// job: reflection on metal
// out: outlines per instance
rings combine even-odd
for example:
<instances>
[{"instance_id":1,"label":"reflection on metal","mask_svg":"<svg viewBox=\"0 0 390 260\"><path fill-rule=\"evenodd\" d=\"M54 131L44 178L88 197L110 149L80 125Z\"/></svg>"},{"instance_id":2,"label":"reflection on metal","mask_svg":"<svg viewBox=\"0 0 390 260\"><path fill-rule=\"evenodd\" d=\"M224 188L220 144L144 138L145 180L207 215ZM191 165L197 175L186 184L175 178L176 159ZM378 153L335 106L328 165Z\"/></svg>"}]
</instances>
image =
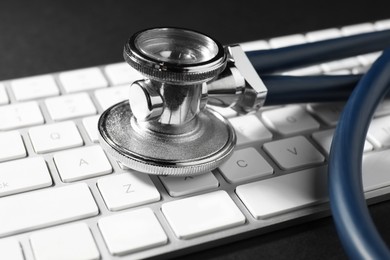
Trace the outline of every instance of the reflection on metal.
<instances>
[{"instance_id":1,"label":"reflection on metal","mask_svg":"<svg viewBox=\"0 0 390 260\"><path fill-rule=\"evenodd\" d=\"M133 35L126 44L124 50L124 58L130 65L144 75L145 79L134 82L130 87L129 100L115 105L104 112L99 121L99 139L106 151L127 167L147 173L166 175L192 175L208 172L224 162L231 154L236 142L236 134L228 121L214 111L206 110L206 103L224 107L229 106L243 113L259 109L264 102L267 90L243 51L238 45L225 47L210 37L193 31L176 28L156 28L139 32Z\"/></svg>"}]
</instances>

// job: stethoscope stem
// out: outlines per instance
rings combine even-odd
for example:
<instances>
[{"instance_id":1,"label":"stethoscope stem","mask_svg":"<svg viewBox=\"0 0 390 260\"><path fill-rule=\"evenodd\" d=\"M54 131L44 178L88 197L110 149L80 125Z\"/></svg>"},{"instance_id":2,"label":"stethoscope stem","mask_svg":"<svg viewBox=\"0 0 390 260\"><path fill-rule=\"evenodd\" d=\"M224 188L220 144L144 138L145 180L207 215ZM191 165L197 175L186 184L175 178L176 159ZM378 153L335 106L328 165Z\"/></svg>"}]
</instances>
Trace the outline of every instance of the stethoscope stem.
<instances>
[{"instance_id":1,"label":"stethoscope stem","mask_svg":"<svg viewBox=\"0 0 390 260\"><path fill-rule=\"evenodd\" d=\"M253 51L246 53L249 59L259 74L263 75L285 70L312 65L324 62L358 55L373 52L380 51L390 46L390 30L383 30L374 32L327 40L317 42L309 43L276 49Z\"/></svg>"}]
</instances>

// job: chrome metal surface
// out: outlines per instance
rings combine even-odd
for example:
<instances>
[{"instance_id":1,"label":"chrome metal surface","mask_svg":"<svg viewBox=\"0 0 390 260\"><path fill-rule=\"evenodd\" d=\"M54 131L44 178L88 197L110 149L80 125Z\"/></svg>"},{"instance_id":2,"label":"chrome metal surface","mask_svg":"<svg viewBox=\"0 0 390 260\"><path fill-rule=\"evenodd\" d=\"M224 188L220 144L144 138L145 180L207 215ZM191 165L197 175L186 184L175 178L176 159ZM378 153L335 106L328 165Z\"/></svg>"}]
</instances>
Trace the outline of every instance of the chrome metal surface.
<instances>
[{"instance_id":1,"label":"chrome metal surface","mask_svg":"<svg viewBox=\"0 0 390 260\"><path fill-rule=\"evenodd\" d=\"M107 151L126 166L146 173L166 175L193 175L207 172L219 166L231 153L235 145L236 139L233 127L222 117L214 112L205 109L208 100L212 105L229 106L241 112L247 112L259 109L264 102L266 88L240 46L224 47L210 37L194 31L176 28L156 28L139 32L133 35L125 45L124 56L127 63L143 74L147 79L134 82L130 88L129 102L124 102L110 108L100 117L99 124L100 143Z\"/></svg>"},{"instance_id":2,"label":"chrome metal surface","mask_svg":"<svg viewBox=\"0 0 390 260\"><path fill-rule=\"evenodd\" d=\"M249 112L259 110L264 104L267 93L267 89L263 82L254 68L243 50L238 44L234 46L228 46L227 49L229 53L230 59L234 61L234 65L238 70L244 78L246 82L245 89L243 93L240 97L240 99L234 107L238 111L244 112Z\"/></svg>"},{"instance_id":3,"label":"chrome metal surface","mask_svg":"<svg viewBox=\"0 0 390 260\"><path fill-rule=\"evenodd\" d=\"M135 117L139 120L149 120L154 119L160 116L163 112L163 102L162 98L158 92L154 88L150 86L150 82L147 80L139 80L132 83L129 92L129 102L132 111Z\"/></svg>"},{"instance_id":4,"label":"chrome metal surface","mask_svg":"<svg viewBox=\"0 0 390 260\"><path fill-rule=\"evenodd\" d=\"M104 112L100 118L98 125L100 143L106 151L117 159L124 165L135 170L151 174L185 176L195 175L208 172L214 169L231 155L236 142L236 136L234 131L229 122L217 113L209 110L200 113L194 120L184 133L172 134L166 134L147 129L133 117L128 102L124 101L113 106ZM175 125L171 131L175 132Z\"/></svg>"},{"instance_id":5,"label":"chrome metal surface","mask_svg":"<svg viewBox=\"0 0 390 260\"><path fill-rule=\"evenodd\" d=\"M202 84L184 85L176 85L150 80L141 80L133 83L130 89L130 93L129 102L134 115L138 121L154 121L159 124L178 125L185 124L192 120L200 111L204 97L203 87Z\"/></svg>"},{"instance_id":6,"label":"chrome metal surface","mask_svg":"<svg viewBox=\"0 0 390 260\"><path fill-rule=\"evenodd\" d=\"M197 32L184 29L174 28L155 28L139 32L133 35L125 45L124 52L124 58L129 64L148 78L166 83L185 85L189 85L197 83L201 83L212 79L225 69L227 56L222 45L208 36Z\"/></svg>"},{"instance_id":7,"label":"chrome metal surface","mask_svg":"<svg viewBox=\"0 0 390 260\"><path fill-rule=\"evenodd\" d=\"M228 63L226 69L214 80L207 82L208 92L208 104L223 107L231 107L238 112L243 114L259 110L261 108L265 101L267 90L264 84L247 57L245 53L239 45L227 46L226 50L228 54Z\"/></svg>"},{"instance_id":8,"label":"chrome metal surface","mask_svg":"<svg viewBox=\"0 0 390 260\"><path fill-rule=\"evenodd\" d=\"M208 104L221 107L230 107L235 106L240 99L240 97L244 92L246 83L244 78L241 74L236 67L232 66L233 64L229 63L226 69L214 80L207 83L208 95Z\"/></svg>"}]
</instances>

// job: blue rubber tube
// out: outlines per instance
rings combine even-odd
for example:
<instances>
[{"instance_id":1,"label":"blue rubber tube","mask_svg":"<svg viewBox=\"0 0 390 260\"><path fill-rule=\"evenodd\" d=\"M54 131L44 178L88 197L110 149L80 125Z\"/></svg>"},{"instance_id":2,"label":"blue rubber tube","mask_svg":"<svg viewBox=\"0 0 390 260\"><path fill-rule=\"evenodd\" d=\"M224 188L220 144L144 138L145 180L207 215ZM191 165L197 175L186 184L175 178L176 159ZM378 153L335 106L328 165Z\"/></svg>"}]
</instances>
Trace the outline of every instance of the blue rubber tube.
<instances>
[{"instance_id":1,"label":"blue rubber tube","mask_svg":"<svg viewBox=\"0 0 390 260\"><path fill-rule=\"evenodd\" d=\"M390 46L390 30L379 31L327 40L281 48L276 49L251 51L246 53L249 59L254 67L260 75L263 75L285 70L297 68L319 63L358 55L382 50Z\"/></svg>"},{"instance_id":2,"label":"blue rubber tube","mask_svg":"<svg viewBox=\"0 0 390 260\"><path fill-rule=\"evenodd\" d=\"M362 182L362 158L365 139L371 119L378 104L386 94L390 85L390 49L387 49L377 61L373 64L371 68L362 78L353 92L342 113L339 123L336 128L332 143L329 161L329 196L332 213L338 234L345 250L350 258L355 259L390 259L390 253L385 243L381 238L377 231L369 213L364 196Z\"/></svg>"},{"instance_id":3,"label":"blue rubber tube","mask_svg":"<svg viewBox=\"0 0 390 260\"><path fill-rule=\"evenodd\" d=\"M267 97L264 105L280 105L297 103L318 102L323 102L346 101L363 75L329 75L307 76L290 76L270 75L266 75L261 77L268 90Z\"/></svg>"}]
</instances>

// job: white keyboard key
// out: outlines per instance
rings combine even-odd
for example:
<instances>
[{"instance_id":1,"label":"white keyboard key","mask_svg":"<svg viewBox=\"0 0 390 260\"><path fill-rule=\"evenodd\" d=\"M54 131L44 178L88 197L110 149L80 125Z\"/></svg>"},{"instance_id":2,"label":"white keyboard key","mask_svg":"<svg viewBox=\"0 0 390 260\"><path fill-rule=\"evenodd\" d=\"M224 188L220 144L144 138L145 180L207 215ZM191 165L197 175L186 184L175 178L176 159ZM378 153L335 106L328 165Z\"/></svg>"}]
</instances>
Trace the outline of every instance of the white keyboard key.
<instances>
[{"instance_id":1,"label":"white keyboard key","mask_svg":"<svg viewBox=\"0 0 390 260\"><path fill-rule=\"evenodd\" d=\"M229 119L230 122L234 128L236 132L237 136L237 145L251 144L254 142L258 142L270 140L272 137L272 133L268 130L266 128L261 122L255 115L248 115Z\"/></svg>"},{"instance_id":2,"label":"white keyboard key","mask_svg":"<svg viewBox=\"0 0 390 260\"><path fill-rule=\"evenodd\" d=\"M314 103L308 104L307 109L312 113L319 117L322 121L328 125L332 126L336 126L337 123L339 119L341 113L345 104L341 102L336 102L338 103Z\"/></svg>"},{"instance_id":3,"label":"white keyboard key","mask_svg":"<svg viewBox=\"0 0 390 260\"><path fill-rule=\"evenodd\" d=\"M390 29L390 19L386 19L386 20L377 21L375 24L375 29L378 30L385 30Z\"/></svg>"},{"instance_id":4,"label":"white keyboard key","mask_svg":"<svg viewBox=\"0 0 390 260\"><path fill-rule=\"evenodd\" d=\"M98 187L109 210L115 211L148 203L154 202L160 200L160 194L147 174L129 171L129 172L114 175L99 179L97 183Z\"/></svg>"},{"instance_id":5,"label":"white keyboard key","mask_svg":"<svg viewBox=\"0 0 390 260\"><path fill-rule=\"evenodd\" d=\"M4 132L0 133L0 162L15 159L22 158L26 156L27 155L25 147L23 141L19 132L17 131L11 131L7 132Z\"/></svg>"},{"instance_id":6,"label":"white keyboard key","mask_svg":"<svg viewBox=\"0 0 390 260\"><path fill-rule=\"evenodd\" d=\"M98 121L100 117L100 115L98 115L89 117L83 119L82 122L87 133L89 137L92 142L98 142Z\"/></svg>"},{"instance_id":7,"label":"white keyboard key","mask_svg":"<svg viewBox=\"0 0 390 260\"><path fill-rule=\"evenodd\" d=\"M1 239L0 242L0 250L2 259L11 260L24 260L24 257L22 249L18 241L14 238L7 238L5 239Z\"/></svg>"},{"instance_id":8,"label":"white keyboard key","mask_svg":"<svg viewBox=\"0 0 390 260\"><path fill-rule=\"evenodd\" d=\"M1 106L0 109L0 130L8 130L30 126L35 125L44 124L44 119L40 109L38 103L34 101L29 102L21 103L11 105Z\"/></svg>"},{"instance_id":9,"label":"white keyboard key","mask_svg":"<svg viewBox=\"0 0 390 260\"><path fill-rule=\"evenodd\" d=\"M374 52L376 53L372 53L361 55L358 56L359 61L363 66L367 67L371 66L382 53L383 52Z\"/></svg>"},{"instance_id":10,"label":"white keyboard key","mask_svg":"<svg viewBox=\"0 0 390 260\"><path fill-rule=\"evenodd\" d=\"M357 57L348 57L350 58L346 58L335 61L331 61L326 63L321 64L321 66L325 73L335 72L340 71L353 69L354 68L360 66L359 59L358 61Z\"/></svg>"},{"instance_id":11,"label":"white keyboard key","mask_svg":"<svg viewBox=\"0 0 390 260\"><path fill-rule=\"evenodd\" d=\"M367 138L374 146L378 148L385 147L389 147L390 145L390 116L387 116L383 117L377 118L373 120L372 121L368 130L367 137Z\"/></svg>"},{"instance_id":12,"label":"white keyboard key","mask_svg":"<svg viewBox=\"0 0 390 260\"><path fill-rule=\"evenodd\" d=\"M219 183L215 176L210 172L204 174L193 176L187 176L183 177L175 176L160 176L160 179L170 195L174 197L182 196L199 192L210 191L208 190L216 189L219 185Z\"/></svg>"},{"instance_id":13,"label":"white keyboard key","mask_svg":"<svg viewBox=\"0 0 390 260\"><path fill-rule=\"evenodd\" d=\"M50 115L53 120L58 121L75 118L78 117L91 115L96 114L96 109L90 98L87 93L80 93L76 94L68 95L57 97L45 99L45 103Z\"/></svg>"},{"instance_id":14,"label":"white keyboard key","mask_svg":"<svg viewBox=\"0 0 390 260\"><path fill-rule=\"evenodd\" d=\"M351 72L352 70L352 74L364 74L368 71L369 67L363 66L359 67L357 67L352 69ZM358 58L360 58L359 56ZM360 59L359 60L360 62Z\"/></svg>"},{"instance_id":15,"label":"white keyboard key","mask_svg":"<svg viewBox=\"0 0 390 260\"><path fill-rule=\"evenodd\" d=\"M322 73L322 70L320 66L316 65L313 66L305 67L288 71L282 73L282 75L293 76L302 76L317 75Z\"/></svg>"},{"instance_id":16,"label":"white keyboard key","mask_svg":"<svg viewBox=\"0 0 390 260\"><path fill-rule=\"evenodd\" d=\"M334 129L329 129L327 130L326 130L318 132L312 134L313 139L321 146L328 156L329 155L334 131ZM373 145L367 141L365 141L364 150L364 152L367 152L373 150Z\"/></svg>"},{"instance_id":17,"label":"white keyboard key","mask_svg":"<svg viewBox=\"0 0 390 260\"><path fill-rule=\"evenodd\" d=\"M0 237L16 234L67 222L85 218L95 216L99 213L96 203L87 185L83 183L65 186L58 188L51 188L2 198L0 201L0 220Z\"/></svg>"},{"instance_id":18,"label":"white keyboard key","mask_svg":"<svg viewBox=\"0 0 390 260\"><path fill-rule=\"evenodd\" d=\"M7 104L9 103L9 99L6 91L5 88L4 84L0 83L0 105Z\"/></svg>"},{"instance_id":19,"label":"white keyboard key","mask_svg":"<svg viewBox=\"0 0 390 260\"><path fill-rule=\"evenodd\" d=\"M122 255L163 245L167 243L168 239L158 220L151 209L147 208L136 210L124 213L101 218L98 223L102 235L109 251L113 255Z\"/></svg>"},{"instance_id":20,"label":"white keyboard key","mask_svg":"<svg viewBox=\"0 0 390 260\"><path fill-rule=\"evenodd\" d=\"M181 239L188 239L214 232L230 228L244 224L246 220L244 216L230 197L225 191L221 190L214 192L174 201L163 204L161 208L163 213L176 236Z\"/></svg>"},{"instance_id":21,"label":"white keyboard key","mask_svg":"<svg viewBox=\"0 0 390 260\"><path fill-rule=\"evenodd\" d=\"M99 176L113 172L112 171L112 167L105 154L100 146L95 145L93 146L84 147L56 153L55 153L53 157L55 163L58 171L63 182L71 182Z\"/></svg>"},{"instance_id":22,"label":"white keyboard key","mask_svg":"<svg viewBox=\"0 0 390 260\"><path fill-rule=\"evenodd\" d=\"M35 151L38 153L44 153L70 148L81 146L83 145L83 141L76 126L74 122L70 121L65 122L57 123L52 124L34 127L29 129L29 135Z\"/></svg>"},{"instance_id":23,"label":"white keyboard key","mask_svg":"<svg viewBox=\"0 0 390 260\"><path fill-rule=\"evenodd\" d=\"M269 110L262 113L262 118L267 126L268 126L277 132L283 135L287 135L300 133L304 131L314 130L319 128L319 123L301 107L296 105L288 106L272 110Z\"/></svg>"},{"instance_id":24,"label":"white keyboard key","mask_svg":"<svg viewBox=\"0 0 390 260\"><path fill-rule=\"evenodd\" d=\"M115 104L128 99L129 97L129 85L125 85L127 86L120 86L97 90L95 92L95 96L98 102L104 111L110 107Z\"/></svg>"},{"instance_id":25,"label":"white keyboard key","mask_svg":"<svg viewBox=\"0 0 390 260\"><path fill-rule=\"evenodd\" d=\"M270 49L270 47L266 40L256 40L254 41L247 42L243 43L240 43L240 45L245 52L247 52L257 50L263 50Z\"/></svg>"},{"instance_id":26,"label":"white keyboard key","mask_svg":"<svg viewBox=\"0 0 390 260\"><path fill-rule=\"evenodd\" d=\"M230 183L234 183L248 180L273 174L273 169L259 153L253 148L248 148L240 150L234 151L233 155L224 163L219 167L220 170L224 176Z\"/></svg>"},{"instance_id":27,"label":"white keyboard key","mask_svg":"<svg viewBox=\"0 0 390 260\"><path fill-rule=\"evenodd\" d=\"M390 185L390 176L389 172L390 166L390 150L384 150L382 151L364 154L362 163L363 183L364 191L368 191L377 189L388 186Z\"/></svg>"},{"instance_id":28,"label":"white keyboard key","mask_svg":"<svg viewBox=\"0 0 390 260\"><path fill-rule=\"evenodd\" d=\"M85 223L77 223L69 225L57 227L33 233L30 237L31 246L36 260L50 260L54 259L59 260L96 260L100 259L100 255L93 237L89 228Z\"/></svg>"},{"instance_id":29,"label":"white keyboard key","mask_svg":"<svg viewBox=\"0 0 390 260\"><path fill-rule=\"evenodd\" d=\"M355 68L348 69L344 69L331 71L325 72L326 75L350 75L354 69L355 71L357 67L353 67Z\"/></svg>"},{"instance_id":30,"label":"white keyboard key","mask_svg":"<svg viewBox=\"0 0 390 260\"><path fill-rule=\"evenodd\" d=\"M72 71L62 72L58 76L61 83L64 89L67 93L71 93L75 92L88 90L90 89L107 87L108 83L99 68L87 68L85 69L81 69Z\"/></svg>"},{"instance_id":31,"label":"white keyboard key","mask_svg":"<svg viewBox=\"0 0 390 260\"><path fill-rule=\"evenodd\" d=\"M110 81L112 85L126 84L130 85L133 81L138 80L143 78L142 74L141 74L130 66L130 65L124 62L123 63L111 64L104 67L104 71Z\"/></svg>"},{"instance_id":32,"label":"white keyboard key","mask_svg":"<svg viewBox=\"0 0 390 260\"><path fill-rule=\"evenodd\" d=\"M378 106L375 112L374 117L381 117L390 114L390 99L385 99L381 101L381 102Z\"/></svg>"},{"instance_id":33,"label":"white keyboard key","mask_svg":"<svg viewBox=\"0 0 390 260\"><path fill-rule=\"evenodd\" d=\"M306 39L305 39L304 35L300 34L293 34L295 35L290 35L286 36L276 37L269 40L269 44L271 47L272 48L280 48L289 46L294 45L302 44L306 43Z\"/></svg>"},{"instance_id":34,"label":"white keyboard key","mask_svg":"<svg viewBox=\"0 0 390 260\"><path fill-rule=\"evenodd\" d=\"M337 38L342 36L340 30L336 28L329 28L331 29L327 29L310 32L306 34L306 38L308 42L313 42L320 41Z\"/></svg>"},{"instance_id":35,"label":"white keyboard key","mask_svg":"<svg viewBox=\"0 0 390 260\"><path fill-rule=\"evenodd\" d=\"M282 169L291 169L299 167L315 165L324 162L325 159L323 155L315 149L313 145L303 136L298 136L271 142L267 143L263 145L264 149Z\"/></svg>"},{"instance_id":36,"label":"white keyboard key","mask_svg":"<svg viewBox=\"0 0 390 260\"><path fill-rule=\"evenodd\" d=\"M365 33L371 32L375 31L375 27L374 24L370 23L362 23L360 24L356 24L342 27L341 30L342 34L346 36L348 36Z\"/></svg>"},{"instance_id":37,"label":"white keyboard key","mask_svg":"<svg viewBox=\"0 0 390 260\"><path fill-rule=\"evenodd\" d=\"M36 76L14 80L10 82L11 88L17 101L22 101L39 98L53 96L60 94L59 90L53 76L49 75L44 75L40 76Z\"/></svg>"},{"instance_id":38,"label":"white keyboard key","mask_svg":"<svg viewBox=\"0 0 390 260\"><path fill-rule=\"evenodd\" d=\"M248 209L254 218L259 219L264 219L302 208L314 204L327 200L327 180L326 167L320 167L292 173L252 183L241 185L236 188L236 193L244 204Z\"/></svg>"},{"instance_id":39,"label":"white keyboard key","mask_svg":"<svg viewBox=\"0 0 390 260\"><path fill-rule=\"evenodd\" d=\"M23 159L2 163L0 165L0 197L4 196L23 192L50 186L52 185L52 180L45 161L42 157L28 157L30 158Z\"/></svg>"},{"instance_id":40,"label":"white keyboard key","mask_svg":"<svg viewBox=\"0 0 390 260\"><path fill-rule=\"evenodd\" d=\"M226 118L230 118L238 116L238 113L234 110L230 108L225 108L209 105L208 104L207 108L210 108L215 111L222 115L222 116Z\"/></svg>"}]
</instances>

